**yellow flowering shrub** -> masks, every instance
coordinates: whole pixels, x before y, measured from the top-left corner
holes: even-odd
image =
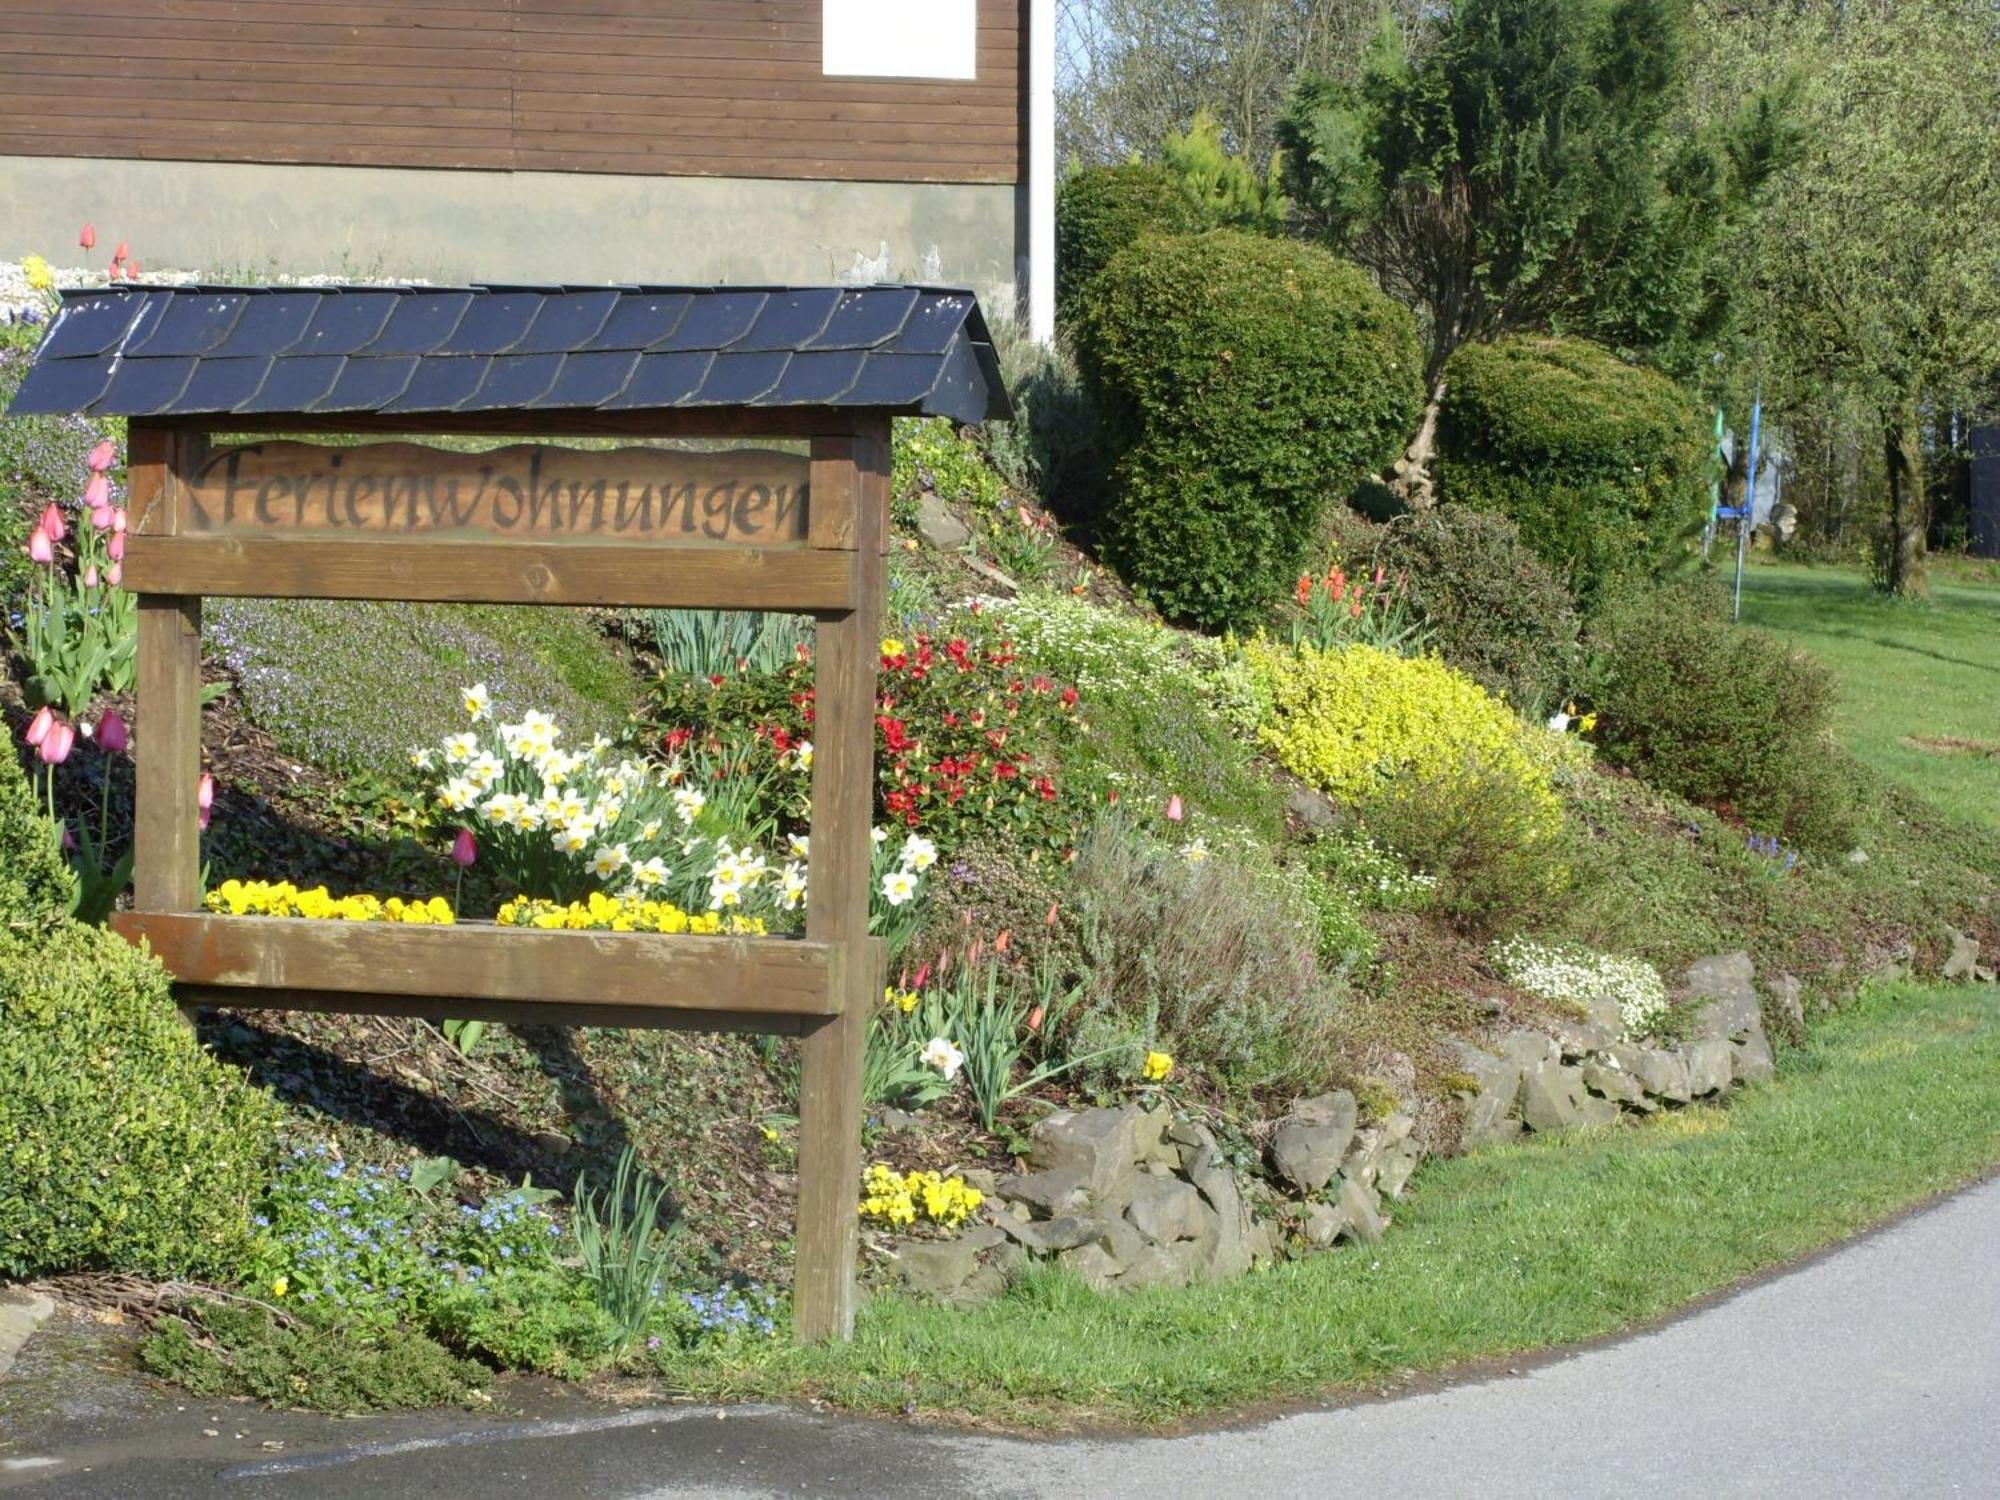
[[[1306,645],[1296,650],[1259,637],[1244,645],[1246,660],[1270,712],[1258,733],[1289,771],[1330,794],[1353,803],[1371,796],[1385,780],[1406,778],[1426,782],[1451,780],[1474,761],[1515,781],[1531,793],[1552,827],[1561,825],[1560,805],[1550,786],[1547,756],[1526,742],[1526,729],[1501,699],[1435,657],[1406,658],[1365,644],[1324,651]]]
[[[584,900],[566,904],[517,896],[501,908],[496,918],[499,925],[554,930],[599,930],[704,935],[764,935],[766,928],[763,919],[724,915],[715,911],[692,914],[669,902],[642,899],[636,896],[612,897],[597,891]]]
[[[302,890],[290,882],[243,881],[231,878],[205,895],[204,904],[209,911],[232,915],[250,915],[356,921],[383,921],[422,925],[451,925],[456,920],[451,905],[439,896],[424,900],[386,899],[363,893],[334,898],[324,885]]]
[[[962,1176],[918,1170],[903,1175],[885,1163],[874,1163],[866,1170],[860,1210],[862,1218],[892,1227],[913,1226],[920,1219],[947,1229],[960,1227],[984,1202],[984,1194],[968,1185]]]

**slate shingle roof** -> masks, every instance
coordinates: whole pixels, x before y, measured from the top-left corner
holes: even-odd
[[[815,405],[946,416],[969,423],[1009,413],[992,341],[972,292],[956,289],[890,285],[859,287],[383,287],[263,288],[193,285],[68,291],[9,410],[17,414],[77,412],[138,417],[364,413],[445,414],[512,408],[547,412]]]

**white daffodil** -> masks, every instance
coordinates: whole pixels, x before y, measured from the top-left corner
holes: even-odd
[[[466,779],[483,792],[500,779],[504,769],[502,762],[489,752],[482,751],[467,764],[464,773]]]
[[[887,873],[883,878],[881,885],[882,894],[891,906],[899,907],[913,898],[917,883],[915,877],[907,871],[898,869]]]
[[[454,764],[469,761],[478,752],[479,744],[477,736],[469,731],[448,736],[444,743],[444,753],[447,761]]]
[[[625,804],[623,797],[612,795],[605,795],[600,797],[595,805],[595,815],[606,825],[615,822],[624,810]]]
[[[809,835],[797,834],[791,834],[788,839],[789,851],[795,859],[803,860],[808,858],[810,846]]]
[[[935,842],[914,833],[906,841],[901,852],[900,861],[903,869],[920,874],[937,863],[938,853]]]
[[[1547,721],[1548,729],[1559,734],[1567,731],[1571,722],[1570,715],[1565,711],[1559,711],[1549,717]]]
[[[628,851],[622,846],[602,846],[595,851],[589,863],[591,875],[601,880],[608,880],[624,869],[631,863]]]
[[[573,827],[568,827],[555,832],[554,839],[555,846],[560,852],[573,855],[581,853],[589,846],[590,838],[589,832]]]
[[[462,690],[462,705],[475,723],[490,717],[491,709],[489,694],[485,683],[479,683]]]
[[[675,790],[673,797],[676,810],[684,824],[692,824],[706,806],[706,797],[700,790],[692,788],[682,787]]]
[[[794,752],[794,758],[797,768],[802,771],[811,771],[814,755],[814,746],[810,740],[799,743]]]
[[[954,1079],[964,1062],[964,1054],[950,1040],[940,1037],[934,1037],[925,1046],[919,1057],[920,1063],[937,1069],[948,1082]]]
[[[434,753],[428,748],[417,748],[409,752],[410,761],[413,767],[420,770],[430,770],[434,763]]]
[[[871,829],[871,837],[873,844],[879,847],[887,841],[889,833],[886,828],[878,826]]]
[[[645,822],[640,831],[640,838],[642,842],[654,842],[661,836],[662,824],[659,819],[652,819]]]
[[[511,827],[515,823],[518,807],[523,801],[517,794],[499,793],[490,798],[480,809],[481,815],[488,821],[501,827]]]
[[[796,860],[786,864],[781,871],[780,882],[780,898],[783,908],[788,911],[797,910],[808,894],[807,874],[803,866]]]
[[[480,789],[467,778],[462,776],[449,779],[440,791],[439,799],[442,805],[451,811],[464,811],[477,800]]]
[[[633,866],[633,879],[639,887],[656,888],[664,884],[668,875],[667,866],[661,858],[655,856]]]

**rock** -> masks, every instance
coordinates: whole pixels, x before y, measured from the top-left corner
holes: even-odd
[[[1505,1034],[1500,1041],[1500,1056],[1525,1070],[1545,1061],[1554,1062],[1559,1060],[1560,1052],[1557,1043],[1545,1033],[1524,1029],[1516,1029]]]
[[[1166,1139],[1177,1147],[1216,1150],[1217,1144],[1213,1135],[1206,1126],[1194,1120],[1176,1119],[1167,1126]]]
[[[1912,944],[1904,941],[1887,950],[1874,954],[1866,972],[1866,979],[1881,984],[1894,983],[1908,978],[1914,972],[1915,956]]]
[[[13,1367],[20,1352],[34,1332],[53,1314],[56,1305],[48,1296],[24,1287],[0,1288],[0,1375],[4,1375]]]
[[[1297,826],[1312,830],[1324,830],[1335,826],[1337,817],[1334,805],[1328,797],[1308,787],[1295,786],[1286,800],[1285,811],[1289,820]]]
[[[1376,1185],[1381,1195],[1393,1199],[1400,1198],[1410,1178],[1421,1161],[1422,1155],[1413,1138],[1407,1137],[1387,1149],[1381,1158]]]
[[[1010,1273],[994,1263],[977,1267],[969,1278],[954,1292],[945,1299],[955,1306],[970,1306],[989,1301],[1005,1293]]]
[[[1762,1007],[1754,982],[1754,969],[1749,954],[1741,951],[1701,959],[1689,967],[1683,983],[1688,999],[1709,1001],[1696,1023],[1696,1035],[1703,1038],[1731,1038],[1762,1029]]]
[[[1089,1286],[1101,1291],[1107,1289],[1123,1269],[1099,1244],[1092,1242],[1064,1251],[1058,1258],[1060,1264],[1074,1273]]]
[[[1771,996],[1776,1009],[1795,1031],[1802,1031],[1805,1024],[1805,1016],[1802,984],[1794,975],[1783,974],[1771,986]]]
[[[1545,1062],[1524,1072],[1522,1084],[1522,1117],[1529,1128],[1546,1134],[1611,1123],[1620,1114],[1616,1103],[1589,1094],[1580,1068]]]
[[[993,1171],[985,1168],[968,1167],[961,1170],[960,1175],[968,1186],[978,1191],[986,1198],[996,1197],[998,1179]]]
[[[1451,1045],[1464,1072],[1477,1080],[1479,1090],[1464,1103],[1461,1126],[1462,1145],[1468,1150],[1519,1131],[1507,1131],[1518,1094],[1522,1068],[1519,1062],[1490,1052],[1463,1041],[1455,1041]]]
[[[1279,1123],[1273,1137],[1270,1156],[1277,1171],[1303,1193],[1316,1193],[1330,1181],[1341,1166],[1355,1132],[1357,1105],[1352,1093],[1341,1091],[1294,1105],[1292,1115]]]
[[[1249,1268],[1252,1259],[1248,1241],[1250,1217],[1233,1172],[1213,1145],[1195,1149],[1185,1173],[1214,1213],[1214,1220],[1204,1234],[1204,1241],[1212,1234],[1214,1245],[1208,1256],[1209,1274],[1218,1280],[1238,1275]]]
[[[1775,1075],[1775,1065],[1772,1047],[1760,1027],[1754,1032],[1730,1042],[1732,1057],[1732,1075],[1737,1083],[1758,1083],[1770,1081]]]
[[[1687,1059],[1680,1052],[1654,1047],[1638,1047],[1638,1057],[1626,1065],[1649,1096],[1671,1103],[1687,1103],[1692,1097]]]
[[[1646,1092],[1637,1078],[1625,1069],[1613,1055],[1607,1052],[1587,1060],[1582,1066],[1583,1082],[1592,1092],[1622,1104],[1643,1107],[1647,1101]]]
[[[964,547],[970,540],[970,531],[936,494],[926,489],[918,499],[917,532],[925,544],[937,550],[954,551]]]
[[[1035,1125],[1027,1160],[1036,1168],[1048,1171],[1070,1168],[1080,1171],[1092,1197],[1101,1200],[1114,1195],[1122,1183],[1125,1197],[1129,1200],[1130,1183],[1136,1158],[1141,1111],[1135,1105],[1117,1109],[1104,1108],[1057,1112]]]
[[[894,1107],[885,1107],[878,1113],[877,1120],[883,1130],[891,1132],[903,1132],[921,1128],[922,1122],[917,1115]]]
[[[1185,1285],[1191,1277],[1191,1268],[1184,1259],[1159,1246],[1149,1245],[1143,1247],[1117,1278],[1119,1287],[1173,1286]]]
[[[1282,1237],[1280,1227],[1276,1220],[1266,1219],[1255,1222],[1245,1237],[1245,1245],[1253,1264],[1268,1264],[1278,1258],[1282,1244]]]
[[[1143,1177],[1138,1182],[1125,1216],[1134,1227],[1154,1241],[1163,1244],[1182,1239],[1195,1239],[1203,1233],[1210,1210],[1206,1209],[1199,1191],[1189,1183],[1173,1177]]]
[[[1042,1254],[1060,1253],[1103,1240],[1108,1232],[1108,1220],[1080,1215],[1066,1215],[1042,1222],[1011,1222],[1003,1217],[998,1224],[1011,1238],[1031,1251]]]
[[[943,1299],[958,1291],[977,1269],[979,1247],[961,1238],[947,1241],[902,1241],[895,1250],[898,1270],[909,1289],[917,1295]]]
[[[1348,1239],[1371,1243],[1380,1238],[1387,1226],[1375,1195],[1359,1183],[1351,1180],[1343,1182],[1337,1202],[1339,1211],[1345,1220],[1342,1231]]]
[[[1134,1126],[1135,1142],[1134,1160],[1140,1165],[1156,1164],[1172,1169],[1178,1165],[1177,1151],[1167,1139],[1167,1132],[1172,1122],[1171,1112],[1165,1108],[1147,1109],[1141,1108]]]
[[[1623,1032],[1623,1022],[1618,1003],[1613,997],[1592,997],[1586,1003],[1587,1013],[1585,1018],[1560,1018],[1551,1023],[1550,1029],[1565,1061],[1576,1061],[1600,1051],[1619,1040]]]
[[[957,1238],[958,1242],[972,1245],[975,1250],[984,1251],[1001,1247],[1009,1243],[1006,1233],[997,1223],[984,1223],[971,1225],[961,1230]]]
[[[1148,1247],[1148,1240],[1135,1227],[1121,1219],[1107,1219],[1101,1221],[1103,1228],[1096,1241],[1120,1267],[1130,1266]]]
[[[1963,982],[1973,981],[1979,968],[1980,943],[1969,935],[1954,928],[1946,928],[1946,934],[1949,944],[1949,952],[1940,969],[1940,977],[1948,981]]]
[[[1863,865],[1869,862],[1870,857],[1865,850],[1857,846],[1849,850],[1845,857],[1846,862],[1856,866]]]
[[[1333,1245],[1347,1224],[1346,1217],[1339,1207],[1331,1203],[1317,1202],[1307,1206],[1303,1219],[1302,1233],[1307,1242],[1315,1247],[1324,1248]]]
[[[1730,1042],[1722,1038],[1709,1037],[1696,1039],[1684,1050],[1689,1080],[1688,1088],[1691,1097],[1703,1097],[1726,1091],[1733,1079],[1733,1054]]]
[[[1089,1206],[1090,1196],[1084,1171],[1073,1166],[1002,1178],[995,1185],[994,1194],[1003,1200],[1024,1204],[1043,1216],[1052,1217],[1070,1213]]]

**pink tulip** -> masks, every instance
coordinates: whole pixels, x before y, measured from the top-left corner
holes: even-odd
[[[60,542],[67,533],[67,526],[61,511],[57,505],[49,503],[40,517],[39,526],[52,542]]]
[[[111,528],[114,534],[123,534],[127,529],[127,507],[121,505],[111,507],[112,513],[112,521]]]
[[[45,705],[39,709],[32,719],[25,733],[25,742],[32,747],[38,747],[45,738],[54,722],[54,714],[52,709]]]
[[[453,862],[462,868],[469,868],[477,862],[477,846],[475,837],[469,829],[461,828],[457,833],[452,846],[451,855]]]
[[[43,763],[51,765],[61,764],[67,759],[73,748],[76,736],[75,727],[58,718],[52,724],[37,750],[38,756]]]
[[[54,563],[54,548],[48,536],[38,525],[30,534],[27,546],[27,552],[31,560],[37,563],[50,564]]]
[[[1176,823],[1182,821],[1184,814],[1182,800],[1178,794],[1171,795],[1166,807],[1165,815],[1168,821]]]
[[[76,841],[73,833],[66,823],[61,828],[61,849],[66,854],[74,852],[76,847]]]
[[[137,280],[141,271],[140,262],[135,259],[128,262],[126,266],[126,276],[128,280]]]
[[[114,264],[126,262],[130,257],[128,242],[120,241],[114,252],[113,259]]]
[[[107,269],[107,281],[115,281],[121,278],[123,274],[123,268],[121,264],[115,261]]]
[[[202,773],[198,781],[197,792],[198,827],[205,830],[210,821],[214,796],[214,782],[211,773]]]
[[[99,441],[86,457],[86,467],[94,473],[106,471],[115,465],[117,449],[114,441],[108,439]]]
[[[86,222],[82,227],[79,237],[79,245],[86,250],[93,249],[96,244],[96,232],[92,223]]]
[[[85,569],[82,580],[83,584],[86,588],[93,588],[97,586],[99,579],[98,571],[94,564]]]
[[[110,530],[114,526],[113,508],[107,504],[93,507],[89,513],[92,526],[98,531]]]
[[[122,562],[113,562],[106,571],[104,575],[104,581],[108,586],[117,587],[122,584]]]
[[[83,497],[84,505],[94,509],[109,506],[111,499],[110,483],[106,474],[100,471],[94,472],[86,487]]]
[[[125,535],[122,531],[114,529],[114,533],[107,542],[107,548],[108,554],[112,561],[122,561],[125,553]]]
[[[129,747],[129,729],[121,715],[112,709],[106,713],[98,728],[96,737],[99,745],[108,754],[123,753]]]

